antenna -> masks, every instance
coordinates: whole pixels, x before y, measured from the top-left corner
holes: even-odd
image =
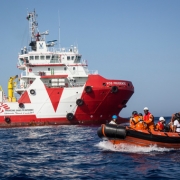
[[[59,50],[61,46],[60,43],[60,17],[59,12],[58,10],[58,15],[59,27]]]

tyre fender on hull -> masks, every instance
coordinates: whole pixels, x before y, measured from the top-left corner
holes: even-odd
[[[30,90],[30,94],[35,95],[35,91],[36,90],[32,89]]]
[[[111,91],[113,93],[117,93],[118,91],[118,87],[116,86],[112,86]]]
[[[73,113],[68,113],[66,116],[66,117],[69,121],[73,120],[74,116]]]
[[[19,106],[20,108],[24,108],[24,104],[23,103],[19,103]]]
[[[8,125],[9,124],[11,123],[11,119],[9,117],[5,117],[5,121]]]
[[[84,103],[85,102],[81,99],[77,99],[76,102],[76,103],[78,106],[82,106]]]
[[[126,128],[127,127],[118,125],[110,124],[104,124],[98,129],[97,133],[100,138],[105,137],[110,138],[114,138],[125,139],[126,137]]]
[[[85,92],[88,93],[92,92],[92,87],[90,86],[86,86],[85,88]]]

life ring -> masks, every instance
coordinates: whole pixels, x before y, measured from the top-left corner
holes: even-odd
[[[77,99],[76,102],[76,103],[78,106],[82,106],[84,103],[85,102],[81,99]]]
[[[117,93],[118,91],[118,87],[116,86],[112,86],[111,91],[113,93]]]
[[[74,116],[73,113],[68,113],[66,116],[66,117],[69,121],[73,120]]]
[[[20,108],[24,108],[24,104],[23,103],[19,103],[19,106]]]
[[[90,86],[86,86],[85,88],[85,92],[88,93],[92,92],[92,87]]]
[[[35,95],[35,90],[31,89],[30,92],[30,94]]]
[[[11,119],[9,117],[5,117],[5,121],[8,125],[9,124],[11,123]]]

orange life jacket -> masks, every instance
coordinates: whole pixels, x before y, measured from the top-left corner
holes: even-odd
[[[134,115],[134,117],[131,117],[130,120],[130,127],[133,127],[133,129],[138,122],[139,122],[140,118],[138,115]]]
[[[144,123],[145,121],[149,129],[154,130],[154,119],[153,115],[149,112],[143,116]]]
[[[141,119],[142,121],[142,116],[136,115],[133,116],[135,117],[130,118],[130,127],[138,130],[145,130],[147,128],[143,121],[140,122]]]

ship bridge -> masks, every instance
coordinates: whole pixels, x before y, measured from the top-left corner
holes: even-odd
[[[89,74],[98,74],[98,71],[88,71],[88,65],[86,60],[82,60],[82,55],[78,53],[78,48],[72,45],[68,48],[55,48],[57,40],[47,41],[46,43],[46,37],[49,33],[49,30],[42,33],[39,32],[37,27],[38,25],[35,12],[28,14],[27,19],[29,22],[30,36],[30,40],[29,47],[22,48],[19,54],[18,59],[18,63],[17,67],[22,71],[20,75],[20,80],[16,87],[16,91],[20,94],[30,87],[36,79],[41,79],[45,86],[52,87],[64,87],[64,88],[84,86],[88,78]]]

